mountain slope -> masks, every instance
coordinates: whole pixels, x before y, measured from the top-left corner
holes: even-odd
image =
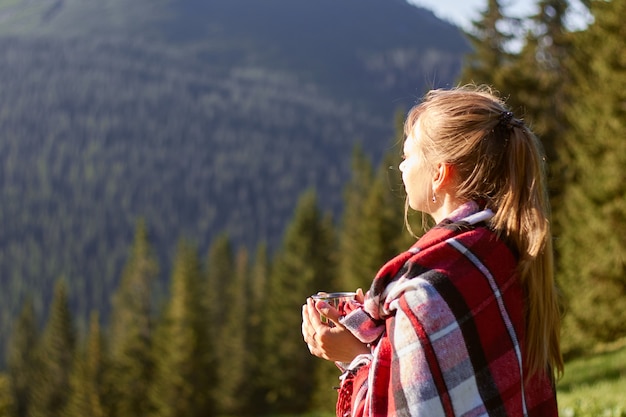
[[[148,0],[0,0],[0,231],[1,330],[7,329],[25,294],[34,293],[39,313],[44,310],[55,279],[64,276],[70,283],[70,298],[74,309],[84,316],[94,307],[106,316],[111,290],[116,286],[138,217],[145,217],[160,258],[163,278],[169,274],[170,260],[179,237],[189,237],[204,251],[214,235],[226,230],[238,244],[252,246],[264,239],[274,248],[301,192],[315,186],[324,208],[337,213],[341,210],[341,188],[349,176],[350,149],[359,141],[373,159],[378,160],[392,137],[392,114],[399,108],[406,109],[428,86],[452,84],[467,45],[456,28],[435,19],[433,15],[398,0],[301,1],[297,0]]]

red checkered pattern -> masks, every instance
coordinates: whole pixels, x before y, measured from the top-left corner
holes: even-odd
[[[488,228],[484,220],[489,218],[490,211],[479,212],[477,204],[469,203],[422,237],[411,249],[388,262],[377,275],[366,297],[365,305],[350,312],[341,322],[362,340],[372,344],[372,361],[346,372],[339,395],[337,414],[343,417],[350,415],[374,417],[393,416],[558,416],[554,386],[549,372],[527,378],[524,360],[524,294],[516,272],[517,259],[511,249]]]

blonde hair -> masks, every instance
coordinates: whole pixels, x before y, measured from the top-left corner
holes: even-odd
[[[525,348],[528,376],[550,369],[560,375],[563,370],[563,362],[559,346],[560,322],[560,311],[554,279],[553,251],[550,224],[550,208],[546,185],[545,158],[540,141],[522,121],[513,117],[503,101],[487,87],[466,86],[450,90],[433,90],[427,93],[423,101],[409,112],[405,125],[406,137],[416,128],[421,129],[421,151],[430,163],[447,163],[451,165],[458,185],[455,196],[464,201],[474,200],[483,202],[496,213],[491,222],[492,228],[517,249],[519,256],[518,273],[526,295],[525,310],[526,325]]]

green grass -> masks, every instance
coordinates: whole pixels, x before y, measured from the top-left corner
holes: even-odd
[[[626,339],[622,339],[603,351],[573,360],[566,363],[564,376],[557,384],[560,415],[564,417],[626,417]]]

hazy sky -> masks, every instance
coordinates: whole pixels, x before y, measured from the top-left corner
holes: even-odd
[[[410,3],[432,10],[438,17],[459,25],[465,28],[469,27],[472,19],[476,19],[487,4],[487,0],[409,0]],[[508,13],[514,15],[528,15],[535,12],[536,0],[510,0],[502,2]]]
[[[479,17],[480,12],[486,8],[487,0],[407,0],[411,3],[432,10],[439,17],[456,24],[466,29],[470,28],[471,21]],[[504,8],[506,14],[517,17],[528,16],[537,12],[536,8],[537,0],[502,0],[501,4]],[[576,30],[582,29],[591,21],[589,16],[579,1],[573,0],[570,4],[571,8],[566,23],[570,29]]]

